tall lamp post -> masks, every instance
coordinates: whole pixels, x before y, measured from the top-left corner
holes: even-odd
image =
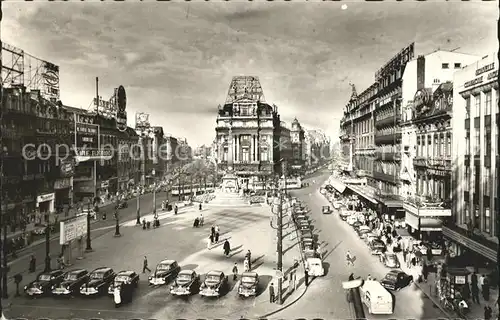
[[[115,211],[114,214],[116,223],[115,226],[115,232],[114,237],[119,237],[121,236],[120,232],[119,219],[119,202],[120,194],[117,194],[116,199]]]
[[[153,215],[155,219],[157,218],[156,215],[156,190],[157,186],[156,179],[156,173],[154,169],[152,170],[153,182]]]
[[[136,214],[136,225],[141,225],[140,216],[140,189],[141,188],[137,187],[136,194],[137,207]]]
[[[283,256],[283,229],[288,228],[290,224],[290,220],[285,223],[283,221],[283,214],[285,213],[289,214],[288,210],[291,210],[290,204],[284,198],[285,194],[283,190],[277,186],[276,187],[279,193],[277,197],[274,198],[272,207],[271,208],[272,213],[276,216],[276,226],[273,225],[272,218],[270,224],[273,229],[277,230],[277,274],[279,274],[277,293],[277,299],[279,305],[283,304],[283,263],[282,264]]]
[[[50,247],[50,218],[49,213],[45,213],[46,226],[45,231],[45,253],[46,251],[45,260],[45,267],[44,272],[50,272],[51,270],[51,266]]]
[[[87,228],[86,247],[85,252],[89,252],[93,251],[92,247],[91,246],[91,205],[91,200],[90,197],[87,206]]]

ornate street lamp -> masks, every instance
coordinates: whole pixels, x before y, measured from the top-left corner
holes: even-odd
[[[140,216],[140,189],[138,185],[136,192],[137,209],[136,214],[136,225],[141,225]]]
[[[44,272],[50,272],[51,270],[51,266],[50,247],[50,218],[49,213],[45,213],[46,226],[45,231],[45,250],[46,254],[45,259],[45,265]]]
[[[157,218],[156,214],[156,190],[157,186],[155,173],[156,173],[154,169],[152,170],[153,182],[153,215],[155,219]]]
[[[119,219],[119,214],[118,210],[119,206],[119,200],[120,195],[117,195],[116,200],[115,210],[114,214],[116,223],[115,226],[115,232],[114,237],[119,237],[121,236],[120,232]]]
[[[87,209],[87,230],[86,247],[85,252],[89,252],[93,251],[92,247],[91,246],[91,206],[91,201],[89,198]]]

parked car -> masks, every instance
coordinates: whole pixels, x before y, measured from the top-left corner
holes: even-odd
[[[75,269],[65,273],[62,280],[59,284],[52,286],[52,294],[59,296],[67,296],[75,294],[73,293],[78,293],[80,288],[83,283],[87,282],[89,278],[89,274],[87,270],[83,269]]]
[[[407,286],[412,282],[413,282],[413,276],[409,275],[404,272],[400,270],[393,270],[386,274],[386,275],[381,281],[382,286],[389,290],[397,291]]]
[[[64,273],[61,269],[48,272],[43,272],[37,275],[36,279],[24,287],[24,290],[27,295],[31,297],[45,295],[50,293],[52,286],[56,286],[62,281]]]
[[[176,260],[168,260],[166,259],[159,262],[154,271],[153,275],[149,277],[149,285],[163,285],[174,279],[180,271],[180,268]]]
[[[228,289],[228,277],[221,271],[211,271],[206,274],[203,284],[201,286],[199,294],[202,296],[211,297],[219,297],[224,291]]]
[[[170,288],[170,294],[178,296],[187,296],[199,292],[200,286],[200,278],[198,274],[193,270],[183,270],[179,272],[174,283]]]
[[[91,208],[90,211],[88,208],[84,208],[81,212],[76,215],[79,216],[85,216],[90,215],[90,218],[95,220],[97,219],[97,215],[94,209]]]
[[[347,217],[346,222],[351,226],[352,226],[357,222],[358,222],[356,215],[352,214]]]
[[[356,231],[358,235],[361,239],[364,239],[371,231],[370,227],[363,225],[364,226],[360,226]]]
[[[119,202],[117,206],[118,206],[118,210],[119,209],[127,208],[128,206],[128,202],[126,200],[123,200],[119,201]]]
[[[400,268],[400,263],[396,254],[392,253],[386,253],[380,255],[380,260],[386,267],[393,268]]]
[[[322,213],[325,214],[331,214],[332,212],[332,208],[331,210],[330,206],[322,206]]]
[[[139,279],[139,275],[134,271],[128,270],[124,270],[117,273],[114,279],[111,283],[108,288],[108,294],[112,295],[114,292],[115,287],[121,284],[128,284],[132,285],[133,289],[138,287]]]
[[[252,296],[256,296],[258,292],[259,280],[259,275],[255,272],[245,272],[241,275],[241,279],[240,282],[238,286],[238,295],[241,296],[247,297]]]
[[[365,242],[369,245],[375,240],[380,240],[379,236],[372,231],[372,232],[367,233],[365,238],[364,239]]]
[[[344,221],[346,221],[347,220],[349,216],[351,216],[352,211],[345,210],[341,210],[339,214],[340,218]]]
[[[106,293],[110,285],[113,281],[116,274],[115,273],[112,268],[106,267],[101,267],[96,269],[91,272],[87,281],[80,288],[80,294],[88,296],[92,296]]]
[[[312,257],[307,257],[306,259],[306,263],[309,270],[308,275],[314,277],[323,277],[325,272],[323,267],[322,260],[318,257],[314,256]]]
[[[384,243],[380,240],[375,239],[369,244],[370,250],[372,255],[377,255],[385,253],[386,249],[386,247]]]

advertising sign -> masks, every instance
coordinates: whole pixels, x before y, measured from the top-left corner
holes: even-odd
[[[60,167],[60,173],[61,177],[70,177],[74,175],[75,169],[75,162],[74,158],[70,158],[72,159],[65,159],[61,160]]]
[[[126,93],[124,87],[120,85],[118,88],[116,95],[117,106],[118,108],[116,115],[116,125],[118,130],[123,132],[127,130],[127,123],[126,102],[127,102]]]
[[[65,221],[60,222],[60,245],[66,244],[70,241],[74,240],[85,235],[86,231],[87,219],[86,215],[76,217],[72,218]]]
[[[59,88],[59,67],[49,62],[44,61],[42,67],[43,88],[42,93],[46,98],[51,99],[59,100],[60,93]]]
[[[136,128],[149,128],[150,126],[149,118],[149,114],[144,113],[140,112],[142,113],[136,113]]]

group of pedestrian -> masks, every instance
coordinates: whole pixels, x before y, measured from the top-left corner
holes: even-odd
[[[217,244],[219,241],[220,233],[220,229],[218,225],[212,225],[211,227],[211,231],[209,236],[207,244],[207,248],[210,249],[213,244]],[[229,243],[226,239],[226,241],[224,244],[225,247],[227,241],[228,245],[229,247]]]
[[[471,276],[471,282],[470,286],[471,286],[470,290],[472,297],[472,302],[480,304],[479,297],[479,293],[481,290],[481,294],[483,298],[486,302],[488,302],[490,298],[490,286],[488,277],[487,277],[483,274],[478,277],[477,273],[473,272]],[[468,284],[465,285],[468,287]]]

